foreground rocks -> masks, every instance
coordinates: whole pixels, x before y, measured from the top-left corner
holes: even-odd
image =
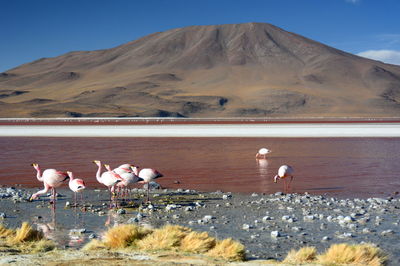
[[[110,210],[106,190],[85,190],[85,208],[64,207],[66,201],[71,201],[69,191],[61,191],[61,195],[67,195],[58,199],[56,224],[58,229],[50,233],[50,237],[54,237],[64,249],[73,247],[74,243],[68,235],[72,235],[83,243],[94,237],[100,237],[106,226],[122,223],[135,223],[148,226],[157,227],[168,223],[188,226],[197,231],[205,231],[219,239],[231,237],[239,241],[246,246],[248,257],[266,259],[271,258],[280,260],[284,258],[289,250],[307,246],[315,246],[320,252],[334,243],[356,243],[369,242],[374,243],[389,254],[389,265],[400,265],[400,248],[398,244],[400,239],[400,198],[339,199],[320,195],[299,194],[245,195],[218,192],[202,193],[190,190],[182,190],[174,191],[164,190],[153,193],[151,204],[142,204],[144,190],[136,189],[133,193],[133,200]],[[24,200],[30,191],[22,189],[15,192],[21,194],[19,200],[15,201],[15,194],[2,198],[0,212],[4,213],[3,222],[12,226],[19,226],[22,221],[28,221],[38,224],[49,224],[50,211],[47,201],[28,202]],[[68,234],[72,230],[78,230],[84,228],[79,234]],[[65,236],[58,238],[54,236],[62,234],[62,230],[66,230]],[[2,187],[0,193],[6,193]]]

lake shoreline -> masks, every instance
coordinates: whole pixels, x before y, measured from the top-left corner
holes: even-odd
[[[324,195],[296,194],[284,194],[280,192],[273,194],[246,194],[219,192],[202,192],[191,190],[153,190],[152,195],[152,205],[143,204],[144,190],[140,189],[134,190],[133,201],[127,205],[109,209],[107,198],[109,193],[103,189],[90,189],[84,192],[86,211],[78,210],[79,216],[75,216],[74,208],[68,207],[67,201],[72,203],[72,192],[61,188],[57,206],[57,225],[66,236],[74,227],[76,217],[84,218],[84,224],[79,224],[77,228],[84,226],[85,232],[80,236],[87,242],[90,236],[100,238],[105,229],[116,224],[129,223],[159,227],[168,223],[186,226],[198,231],[206,231],[212,236],[222,239],[232,237],[246,246],[248,259],[273,259],[282,260],[292,248],[298,249],[304,246],[316,246],[319,252],[334,243],[356,243],[367,242],[376,244],[389,255],[389,265],[400,265],[400,249],[397,244],[400,232],[399,228],[400,198],[396,195],[387,198],[349,199],[339,199]],[[14,188],[1,188],[1,193],[10,193],[9,198],[2,194],[3,198],[0,202],[1,209],[5,216],[3,223],[12,227],[17,227],[24,221],[42,224],[48,223],[51,210],[46,198],[27,203],[26,199],[36,189]],[[69,239],[63,239],[62,249],[75,249]]]

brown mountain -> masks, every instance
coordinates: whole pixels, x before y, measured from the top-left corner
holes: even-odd
[[[391,117],[400,115],[400,66],[386,64],[352,55],[268,24],[259,23],[186,27],[153,34],[114,48],[104,50],[72,52],[53,58],[45,58],[23,65],[0,74],[0,117],[54,117],[77,116],[176,116],[199,117]]]

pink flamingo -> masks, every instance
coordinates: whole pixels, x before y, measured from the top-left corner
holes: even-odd
[[[100,161],[97,160],[93,161],[98,167],[98,169],[96,173],[96,178],[98,182],[107,186],[110,192],[110,201],[112,201],[112,199],[115,193],[114,194],[115,189],[115,185],[123,180],[120,175],[117,174],[110,170],[106,171],[101,174],[101,168],[102,166]],[[107,165],[105,165],[105,167],[110,167]]]
[[[69,183],[69,187],[74,193],[74,205],[76,208],[77,204],[77,193],[80,193],[81,195],[81,200],[83,203],[83,190],[86,188],[85,183],[82,179],[74,178],[74,176],[72,172],[71,171],[67,171],[67,173],[70,178]]]
[[[139,183],[143,183],[147,184],[147,201],[149,201],[149,194],[150,186],[150,182],[158,178],[163,177],[163,175],[161,173],[154,169],[148,168],[145,168],[141,169],[138,176],[139,176],[139,178],[143,179],[143,181],[139,181]]]
[[[286,193],[289,191],[291,183],[293,179],[293,176],[294,170],[291,166],[287,165],[283,165],[279,168],[278,173],[274,178],[274,183],[277,183],[278,179],[283,179],[284,185],[284,192]],[[286,182],[286,178],[287,178],[290,177],[290,179],[289,183]]]
[[[65,180],[69,178],[68,174],[65,173],[54,169],[47,169],[42,172],[41,174],[41,170],[38,164],[34,163],[31,165],[36,169],[37,173],[37,178],[39,181],[44,183],[44,189],[39,191],[31,196],[30,201],[31,201],[37,198],[38,196],[47,193],[51,188],[52,194],[52,199],[51,203],[55,202],[56,196],[56,188],[60,187]]]
[[[138,167],[129,164],[129,169],[125,167],[128,166],[128,164],[125,165],[122,165],[117,168],[116,167],[113,171],[121,176],[124,180],[116,185],[119,189],[126,190],[122,192],[123,196],[125,196],[128,194],[127,190],[129,190],[130,186],[138,182],[139,181],[143,181],[143,179],[138,177]]]
[[[258,159],[266,159],[267,154],[271,152],[272,151],[266,148],[262,148],[257,152],[256,157]]]

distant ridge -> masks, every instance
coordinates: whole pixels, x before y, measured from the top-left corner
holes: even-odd
[[[209,26],[193,26],[155,33],[111,49],[72,52],[53,58],[44,58],[20,66],[0,74],[0,117],[222,117],[400,117],[400,67],[352,55],[266,23],[246,23]]]

